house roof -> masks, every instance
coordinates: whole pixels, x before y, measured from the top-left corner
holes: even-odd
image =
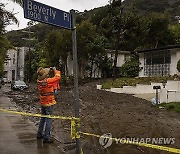
[[[178,45],[171,45],[164,47],[156,48],[143,50],[136,51],[136,53],[142,53],[154,51],[167,50],[169,49],[180,48],[180,44],[176,44]]]
[[[121,54],[130,54],[132,52],[128,51],[122,51],[118,50],[118,53]],[[115,50],[108,49],[104,49],[108,52],[106,53],[115,53]]]

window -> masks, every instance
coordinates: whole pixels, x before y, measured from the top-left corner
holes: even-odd
[[[13,64],[15,64],[15,53],[13,53]]]
[[[169,75],[170,71],[170,67],[171,59],[170,52],[169,50],[166,50],[162,51],[154,51],[146,53],[144,53],[145,68],[144,73],[145,76],[150,76]]]

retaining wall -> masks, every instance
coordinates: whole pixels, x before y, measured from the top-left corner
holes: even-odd
[[[138,84],[135,86],[123,86],[123,88],[112,88],[109,90],[108,91],[119,93],[136,94],[141,94],[156,93],[156,90],[153,89],[153,86],[160,86],[161,88],[162,89],[158,90],[160,98],[160,103],[167,102],[165,103],[172,102],[180,102],[180,81],[175,81],[171,80],[173,81],[167,81],[167,82],[164,88],[162,83],[155,83],[153,82],[149,85]],[[101,86],[97,85],[97,89],[100,89]]]

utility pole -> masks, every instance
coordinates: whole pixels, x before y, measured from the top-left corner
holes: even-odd
[[[31,48],[30,41],[35,40],[30,38],[31,36],[29,35],[34,33],[35,32],[31,32],[30,29],[33,24],[33,22],[31,21],[29,22],[28,23],[28,31],[23,31],[21,32],[28,33],[28,38],[21,38],[24,40],[28,40],[29,41],[28,44],[28,54],[29,52],[28,61],[29,65],[28,67],[27,80],[29,84],[31,81],[31,76],[30,78],[31,74]]]

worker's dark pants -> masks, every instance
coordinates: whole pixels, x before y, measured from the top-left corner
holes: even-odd
[[[52,119],[50,118],[41,117],[38,130],[38,136],[42,136],[43,134],[44,127],[45,127],[44,138],[45,139],[50,139],[51,135],[51,129],[52,123]],[[54,105],[50,106],[41,106],[41,114],[44,115],[52,115],[53,113],[53,111]]]

